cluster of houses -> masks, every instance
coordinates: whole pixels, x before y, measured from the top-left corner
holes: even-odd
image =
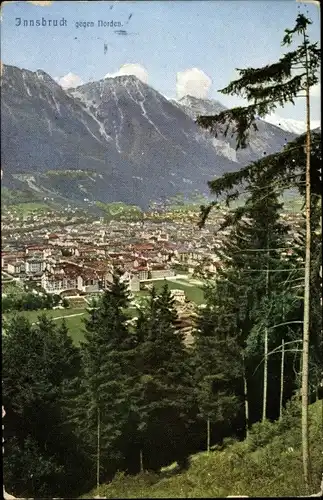
[[[80,293],[85,294],[97,292],[106,288],[108,283],[112,280],[113,270],[117,268],[123,271],[122,279],[126,282],[131,292],[139,291],[141,282],[174,276],[175,272],[172,268],[172,261],[179,259],[174,249],[170,247],[156,250],[155,245],[149,244],[138,244],[127,250],[115,252],[107,245],[87,245],[70,248],[66,251],[67,247],[55,244],[53,238],[51,244],[27,246],[23,249],[2,251],[1,257],[2,271],[9,274],[12,278],[21,281],[37,281],[47,293],[76,295]]]
[[[6,226],[2,237],[1,266],[3,279],[38,283],[46,293],[76,298],[81,301],[89,294],[97,293],[105,289],[112,279],[114,268],[122,270],[122,279],[127,285],[130,292],[137,292],[141,289],[151,286],[154,280],[170,278],[176,274],[189,274],[198,273],[215,274],[221,263],[214,250],[221,247],[223,240],[230,234],[226,231],[216,233],[223,216],[213,216],[200,231],[184,214],[182,219],[165,222],[139,222],[111,221],[107,224],[102,220],[97,221],[76,219],[69,219],[63,214],[55,217],[47,215],[32,216],[30,221],[23,221],[7,216],[2,227]],[[179,326],[184,332],[189,344],[192,340],[190,334],[194,320],[194,305],[187,301],[183,290],[171,290],[176,302],[179,316]],[[290,236],[292,243],[295,232],[299,232],[300,218],[295,214],[282,214],[282,219],[291,226]],[[293,244],[282,252],[284,259],[289,259],[293,253]]]
[[[118,267],[124,271],[124,279],[132,292],[139,291],[141,282],[174,276],[175,271],[192,274],[198,270],[215,274],[221,263],[213,250],[220,247],[223,240],[228,234],[221,230],[221,235],[217,235],[215,229],[222,219],[211,222],[199,231],[188,221],[183,221],[160,223],[144,222],[146,223],[112,221],[107,225],[102,220],[74,225],[63,224],[51,233],[42,228],[34,228],[33,236],[29,236],[27,240],[19,232],[19,241],[10,241],[8,237],[3,238],[1,255],[2,271],[9,274],[14,279],[22,281],[29,280],[39,282],[47,293],[63,293],[74,290],[75,293],[92,293],[104,289],[111,278],[114,268]],[[297,231],[300,219],[293,214],[282,213],[282,219],[292,226],[291,236]],[[294,250],[286,249],[285,259],[289,257]]]
[[[171,245],[156,245],[149,243],[139,243],[126,250],[113,251],[104,245],[80,245],[76,247],[69,247],[69,255],[66,257],[66,245],[56,244],[58,238],[50,238],[51,243],[46,243],[35,245],[28,245],[18,250],[3,250],[1,256],[2,272],[4,277],[27,283],[31,281],[40,284],[45,292],[51,294],[59,294],[63,297],[74,297],[81,295],[93,294],[105,289],[112,280],[114,268],[122,269],[123,273],[121,278],[127,285],[130,292],[137,292],[143,287],[153,286],[153,280],[161,279],[174,276],[175,272],[172,268],[173,262],[187,261],[193,258],[192,252],[180,253]],[[183,331],[187,345],[192,344],[193,340],[191,335],[194,319],[194,305],[187,301],[184,290],[175,289],[170,291],[175,301],[178,313],[178,327]]]

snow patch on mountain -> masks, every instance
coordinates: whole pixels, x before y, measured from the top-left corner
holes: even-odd
[[[224,156],[234,162],[238,162],[236,150],[231,147],[229,143],[222,140],[220,140],[216,138],[212,138],[212,143],[217,153],[223,156]]]
[[[286,131],[294,133],[299,135],[304,133],[306,130],[306,125],[305,121],[291,119],[287,118],[287,119],[283,118],[275,114],[267,115],[264,119],[266,122],[276,126]],[[320,127],[320,120],[311,120],[311,129],[314,129]]]

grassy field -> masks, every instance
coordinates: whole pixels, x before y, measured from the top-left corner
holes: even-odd
[[[68,309],[64,309],[37,311],[31,311],[17,312],[3,315],[3,319],[11,319],[9,318],[18,314],[27,318],[33,323],[37,321],[38,316],[43,313],[52,318],[57,324],[61,323],[64,316],[69,333],[72,338],[75,345],[79,345],[80,342],[84,340],[84,319],[87,315],[86,308],[72,308]],[[130,318],[137,315],[137,309],[134,307],[130,307],[128,311]]]
[[[301,448],[300,409],[296,415],[294,411],[287,413],[282,421],[273,423],[257,424],[253,427],[248,438],[244,442],[231,441],[226,445],[214,447],[210,453],[202,452],[192,456],[188,470],[179,472],[176,462],[164,468],[158,473],[145,472],[136,476],[129,476],[119,473],[109,484],[105,484],[80,498],[92,498],[96,496],[110,498],[208,498],[244,495],[252,497],[292,497],[306,494],[303,482]],[[318,401],[309,407],[310,435],[310,447],[312,459],[312,480],[311,493],[319,492],[323,464],[322,445],[323,432],[322,423],[322,401]]]
[[[22,216],[24,215],[26,216],[32,213],[37,212],[46,212],[50,210],[50,208],[47,204],[43,203],[36,202],[33,202],[29,203],[21,203],[13,205],[11,205],[10,210],[15,210],[18,214]]]
[[[62,321],[62,317],[65,317],[66,324],[69,330],[69,332],[75,344],[78,345],[80,341],[84,340],[84,329],[83,320],[86,314],[86,310],[79,308],[73,308],[69,309],[60,309],[39,311],[30,311],[18,312],[7,314],[2,317],[5,319],[11,319],[9,318],[18,314],[24,316],[29,319],[29,321],[33,323],[37,321],[38,316],[43,313],[50,317],[54,319],[55,322],[59,323]]]
[[[28,311],[5,314],[2,318],[7,319],[18,314],[27,317],[30,321],[32,323],[36,322],[39,315],[43,313],[52,318],[58,323],[62,321],[62,317],[65,317],[65,321],[75,345],[78,345],[84,338],[84,326],[83,321],[86,316],[86,306],[85,302],[83,307],[73,307],[66,309],[61,309],[37,311]],[[175,281],[163,280],[160,280],[152,282],[158,291],[160,291],[166,282],[170,289],[180,289],[184,290],[188,299],[198,304],[204,303],[203,290],[196,285],[184,280]],[[133,317],[137,315],[137,311],[135,307],[130,307],[128,312],[130,317]],[[133,294],[136,296],[143,296],[148,295],[149,291],[141,291]]]
[[[69,330],[69,333],[72,338],[75,345],[79,345],[80,342],[84,340],[84,326],[83,321],[86,316],[86,313],[81,316],[77,316],[69,318],[66,318],[66,323]]]
[[[179,289],[184,290],[186,295],[187,299],[198,304],[202,304],[204,301],[204,295],[203,291],[200,286],[192,283],[188,280],[182,279],[174,280],[170,281],[168,278],[167,280],[161,279],[162,280],[151,281],[150,283],[154,285],[157,291],[160,291],[165,284],[166,283],[170,289]]]

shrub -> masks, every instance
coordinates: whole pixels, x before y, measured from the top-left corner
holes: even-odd
[[[247,443],[250,451],[254,451],[258,448],[264,447],[267,444],[272,441],[273,438],[278,434],[280,430],[276,423],[273,423],[267,420],[263,422],[258,422],[254,424],[250,430],[249,435],[247,439]]]
[[[282,419],[278,421],[278,425],[280,432],[288,431],[291,427],[298,426],[301,418],[301,405],[299,400],[295,395],[291,400],[287,402],[286,407],[283,411]]]
[[[69,308],[70,304],[68,300],[69,299],[63,298],[62,301],[62,306],[65,308]]]
[[[237,440],[233,437],[225,437],[223,440],[222,445],[222,449],[226,448],[233,445],[237,443]]]

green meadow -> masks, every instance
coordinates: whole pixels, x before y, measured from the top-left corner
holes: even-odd
[[[38,322],[37,321],[38,316],[44,313],[56,322],[60,323],[64,317],[70,334],[75,344],[78,345],[84,338],[84,319],[87,314],[85,303],[83,307],[62,309],[13,312],[3,315],[4,320],[9,319],[17,315],[25,316],[32,323]],[[182,279],[173,281],[161,279],[151,282],[155,287],[157,291],[161,291],[162,288],[166,283],[170,289],[180,289],[185,291],[187,299],[201,305],[204,301],[203,289],[195,284],[190,283],[190,281]],[[128,311],[131,318],[137,315],[137,311],[135,307],[131,306]],[[148,295],[148,290],[144,290],[133,294],[135,297]]]
[[[152,281],[146,283],[151,283],[155,287],[157,291],[160,291],[165,284],[167,284],[170,290],[177,289],[184,290],[187,299],[199,305],[204,303],[204,294],[202,289],[202,285],[199,286],[194,283],[194,284],[188,280],[184,279],[180,279],[168,280],[162,279],[160,280]]]
[[[83,320],[86,314],[86,309],[76,308],[70,309],[40,310],[34,311],[12,312],[3,316],[4,320],[12,318],[17,315],[23,316],[29,319],[30,322],[33,323],[37,322],[38,316],[45,313],[49,317],[50,317],[56,322],[62,322],[63,318],[65,318],[66,324],[69,330],[69,332],[75,344],[78,345],[80,341],[84,340],[84,329]]]

